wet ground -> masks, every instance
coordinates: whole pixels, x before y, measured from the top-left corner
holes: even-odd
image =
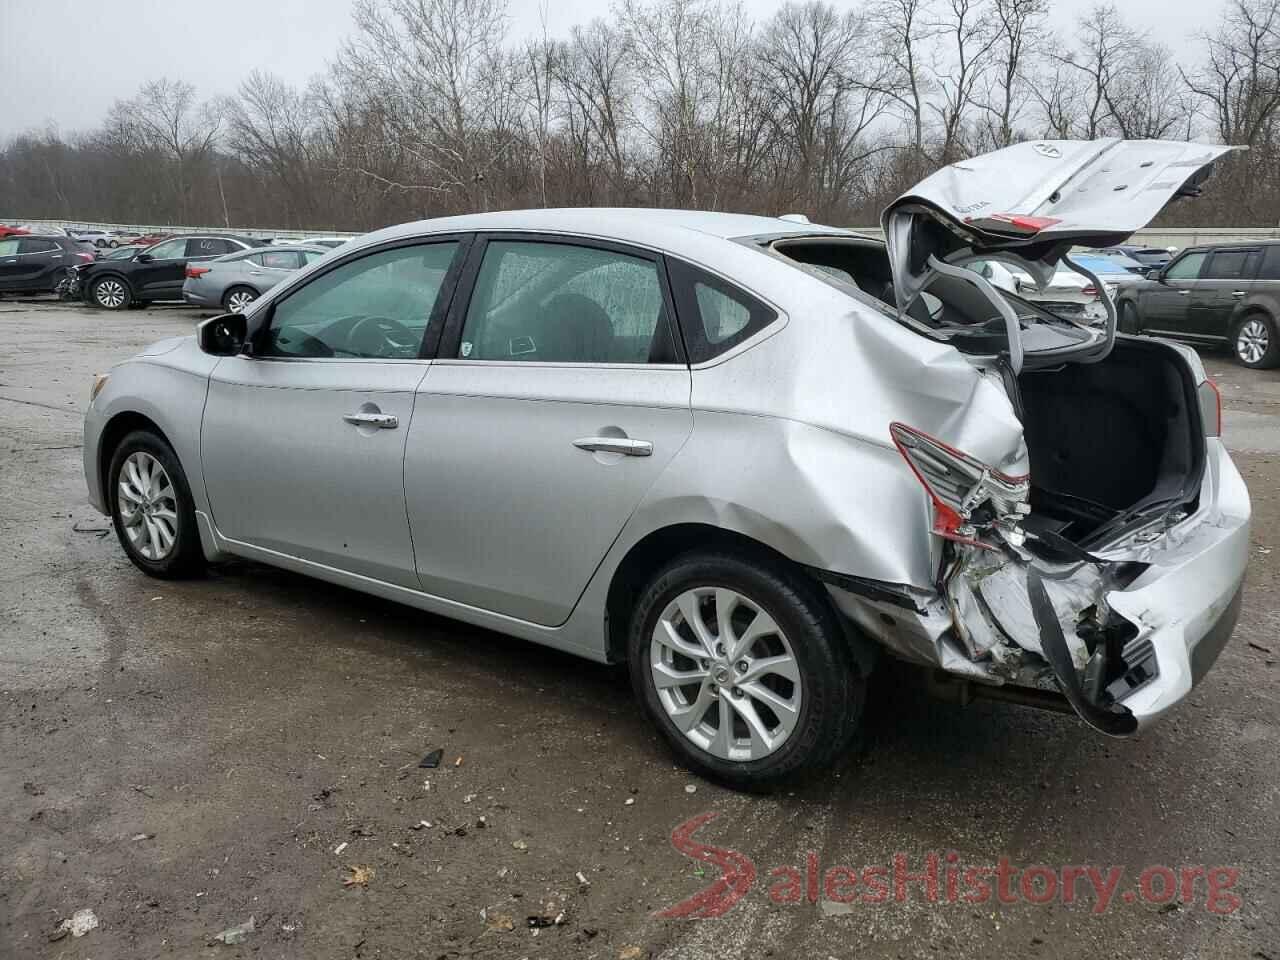
[[[1225,398],[1227,439],[1255,497],[1254,555],[1242,621],[1213,672],[1170,720],[1132,740],[1106,741],[1073,718],[997,704],[957,706],[925,699],[907,674],[878,674],[861,739],[840,770],[794,793],[764,799],[725,792],[676,769],[632,702],[624,673],[264,567],[237,563],[191,583],[149,581],[133,568],[85,497],[80,462],[81,420],[91,376],[156,338],[190,330],[199,315],[175,307],[116,313],[12,300],[0,302],[0,790],[0,957],[534,958],[925,957],[948,955],[1280,958],[1280,604],[1275,590],[1280,551],[1280,371],[1252,372],[1208,356]],[[672,847],[672,830],[706,813],[695,839],[738,854],[738,877],[756,876],[739,901],[717,918],[672,920],[655,915],[712,884],[721,871]],[[1046,874],[1011,878],[1002,904],[996,877],[984,903],[963,872],[1000,866],[1054,868],[1056,892],[1045,904]],[[1070,904],[1062,896],[1063,865],[1096,867],[1109,902],[1082,879]],[[895,889],[895,854],[905,874],[927,874],[930,854],[939,857],[937,891],[921,878]],[[57,929],[79,909],[91,910],[99,925],[79,938]],[[253,918],[254,929],[229,946],[214,937]],[[417,767],[431,749],[444,748],[439,769]],[[1168,867],[1179,894],[1163,901]]]

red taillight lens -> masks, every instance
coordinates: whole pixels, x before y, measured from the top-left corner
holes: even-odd
[[[1212,379],[1206,378],[1199,386],[1197,392],[1205,435],[1209,437],[1220,437],[1222,420],[1221,414],[1222,408],[1220,391]]]
[[[932,533],[947,539],[989,549],[995,546],[979,539],[980,533],[996,528],[1008,539],[1021,541],[1016,529],[1016,522],[1028,512],[1029,477],[1007,475],[925,433],[898,422],[890,423],[890,433],[896,447],[928,494],[933,506]],[[982,517],[977,516],[979,510],[985,511]]]
[[[984,216],[966,218],[965,222],[979,228],[995,232],[1013,233],[1028,236],[1034,235],[1061,222],[1059,218],[1027,216],[1012,214],[997,213]]]
[[[204,274],[210,272],[211,268],[198,266],[187,266],[185,274],[187,278],[198,278]]]
[[[1098,294],[1098,288],[1094,285],[1090,284],[1085,286],[1081,289],[1081,293],[1086,296],[1092,296],[1096,297]]]
[[[76,253],[75,256],[83,262],[89,263],[94,261],[94,256],[90,254],[86,253]]]

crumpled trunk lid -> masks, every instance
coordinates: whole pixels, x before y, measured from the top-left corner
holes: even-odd
[[[1196,195],[1214,160],[1235,147],[1160,140],[1127,141],[1109,138],[1091,141],[1052,140],[1021,143],[941,168],[886,207],[882,219],[899,310],[905,310],[928,282],[932,269],[930,257],[950,263],[977,254],[997,254],[1022,263],[1043,284],[1063,255],[1072,245],[1105,246],[1119,243],[1150,222],[1175,196]]]

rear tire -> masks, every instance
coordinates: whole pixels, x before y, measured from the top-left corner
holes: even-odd
[[[757,792],[774,790],[826,768],[850,742],[864,703],[865,682],[856,672],[840,623],[818,588],[797,573],[771,561],[710,552],[694,552],[676,558],[654,577],[634,607],[628,646],[630,675],[637,698],[680,762],[706,778],[734,789]]]
[[[1237,323],[1232,335],[1232,350],[1238,362],[1247,367],[1258,369],[1272,368],[1280,364],[1280,341],[1274,321],[1265,314],[1255,312],[1245,316]]]
[[[113,310],[119,310],[127,308],[133,299],[128,283],[118,277],[110,276],[95,281],[91,289],[91,301],[96,305],[104,309]]]
[[[259,294],[256,290],[244,285],[238,285],[231,288],[223,295],[223,306],[229,312],[241,313],[252,302],[258,298]]]
[[[163,579],[178,579],[197,575],[204,571],[205,561],[195,517],[193,500],[185,474],[175,453],[166,441],[150,431],[135,431],[125,436],[114,452],[108,472],[106,491],[116,534],[129,559],[141,570],[151,576]]]

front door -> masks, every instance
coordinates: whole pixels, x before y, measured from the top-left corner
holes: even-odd
[[[415,392],[428,372],[429,362],[420,358],[424,333],[438,301],[447,300],[449,269],[460,244],[446,241],[379,248],[342,261],[267,306],[267,320],[254,337],[252,355],[222,359],[212,374],[202,429],[203,471],[214,524],[222,535],[236,541],[401,586],[417,587],[413,548],[405,513],[403,458],[414,414]]]
[[[542,625],[562,624],[625,523],[691,432],[690,372],[676,350],[663,262],[654,254],[588,241],[507,236],[476,243],[465,276],[475,278],[469,298],[460,291],[437,359],[420,387],[405,457],[406,498],[422,589],[434,595]]]
[[[1261,258],[1261,248],[1232,247],[1215,250],[1210,256],[1192,295],[1186,331],[1193,336],[1220,339],[1230,339],[1236,306],[1250,294]]]
[[[150,258],[144,262],[139,261],[131,275],[135,292],[141,299],[180,299],[181,286],[185,279],[187,238],[174,238],[163,242],[147,250],[144,255]]]
[[[1187,326],[1192,293],[1199,282],[1198,278],[1208,254],[1202,250],[1187,252],[1173,262],[1164,270],[1161,281],[1145,283],[1139,293],[1139,309],[1143,331],[1151,333],[1167,333],[1182,337],[1188,333]]]

